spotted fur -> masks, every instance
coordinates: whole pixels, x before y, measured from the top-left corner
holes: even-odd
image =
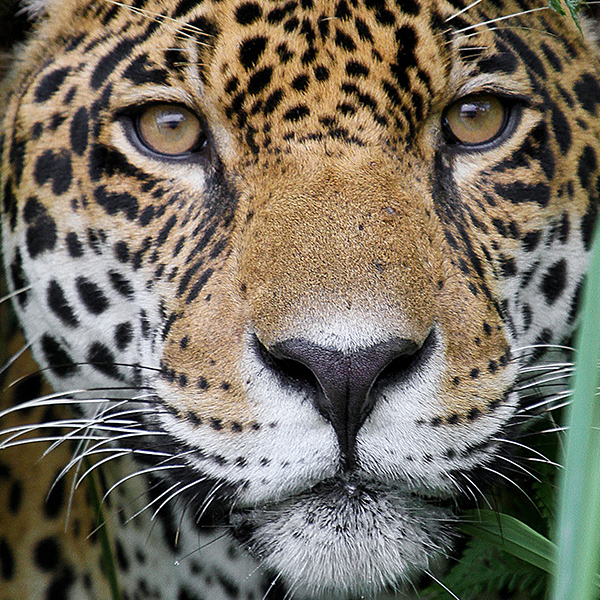
[[[348,598],[400,585],[430,570],[451,552],[456,534],[454,508],[464,497],[477,496],[490,478],[504,478],[518,414],[527,407],[518,378],[550,348],[573,334],[578,295],[586,272],[600,194],[600,75],[592,20],[584,22],[585,35],[540,0],[255,0],[44,0],[25,3],[36,23],[25,44],[17,47],[1,93],[4,110],[0,136],[3,258],[14,307],[32,352],[55,393],[34,406],[78,405],[76,415],[34,415],[47,427],[49,440],[73,440],[75,483],[89,470],[115,504],[106,525],[124,598]],[[36,507],[27,534],[47,540],[52,569],[31,550],[16,550],[17,532],[0,535],[1,589],[20,590],[34,560],[34,583],[49,599],[61,576],[65,599],[106,597],[108,567],[98,568],[101,553],[77,533],[45,535],[44,508]],[[155,102],[182,104],[199,116],[208,138],[204,150],[178,157],[162,157],[138,141],[135,112]],[[444,111],[461,97],[484,93],[500,97],[509,108],[502,132],[490,143],[472,147],[450,142],[444,131]],[[19,407],[6,410],[5,441],[7,524],[30,522],[10,515],[23,478],[13,436],[32,429]],[[93,502],[75,495],[72,510],[94,514]]]

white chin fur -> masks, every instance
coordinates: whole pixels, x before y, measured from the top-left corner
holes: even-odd
[[[389,586],[399,586],[406,582],[416,573],[429,570],[433,563],[445,556],[451,545],[448,527],[452,514],[443,508],[431,506],[400,491],[340,482],[320,486],[302,495],[275,505],[252,509],[242,514],[234,514],[232,520],[234,528],[249,525],[254,530],[249,544],[251,552],[269,569],[280,574],[297,598],[328,599],[346,598],[350,595],[373,594]]]

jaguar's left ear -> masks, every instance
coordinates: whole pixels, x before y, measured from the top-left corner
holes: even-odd
[[[21,6],[21,11],[28,15],[30,19],[34,20],[46,14],[50,0],[17,0],[17,4]]]
[[[581,23],[585,38],[595,43],[600,52],[600,5],[592,3],[583,6]]]

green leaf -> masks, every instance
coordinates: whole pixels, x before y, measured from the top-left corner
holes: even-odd
[[[482,540],[474,539],[469,541],[459,561],[444,579],[442,584],[462,600],[472,600],[490,597],[495,597],[500,590],[511,597],[519,593],[530,600],[542,600],[545,590],[546,574],[534,567],[526,563]],[[420,595],[425,600],[450,600],[451,596],[444,588],[436,584],[433,584]]]
[[[560,1],[561,0],[548,0],[549,4],[550,7],[557,12],[562,15],[566,15],[566,13]]]
[[[600,287],[600,246],[597,235],[592,254],[592,262],[585,287],[577,345],[577,362],[575,371],[573,400],[569,408],[567,417],[568,433],[566,438],[565,467],[560,486],[557,537],[558,548],[557,565],[553,595],[554,600],[589,600],[598,596],[595,586],[600,555],[600,404],[597,393],[599,381],[600,343],[599,327],[600,319],[600,303],[597,298]]]
[[[113,550],[113,546],[110,540],[104,515],[101,498],[99,491],[99,485],[94,474],[89,474],[86,479],[88,490],[91,498],[91,502],[97,514],[99,525],[97,531],[100,540],[101,548],[101,559],[103,568],[109,585],[111,596],[110,600],[122,600],[122,596],[118,580],[116,561]],[[88,459],[84,459],[86,470],[90,468],[90,463]]]
[[[580,30],[581,31],[579,16],[579,13],[583,4],[585,4],[585,0],[547,0],[550,7],[561,15],[566,16],[566,12],[563,6],[563,1],[566,6],[572,19]]]
[[[471,522],[463,524],[461,528],[464,532],[478,539],[486,541],[518,558],[527,562],[549,573],[554,570],[556,546],[549,540],[524,523],[508,515],[485,510],[470,511],[465,515],[471,518]]]

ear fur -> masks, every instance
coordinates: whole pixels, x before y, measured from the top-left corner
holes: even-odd
[[[0,0],[0,80],[13,59],[13,51],[18,44],[24,40],[31,27],[30,14],[29,8],[25,8],[20,0]],[[39,4],[45,4],[41,0],[35,0]]]
[[[585,8],[581,21],[581,25],[584,36],[596,49],[600,54],[600,6],[591,4]]]
[[[46,13],[49,4],[49,0],[21,0],[20,3],[22,7],[22,11],[29,16],[30,19],[34,19],[38,18]]]

